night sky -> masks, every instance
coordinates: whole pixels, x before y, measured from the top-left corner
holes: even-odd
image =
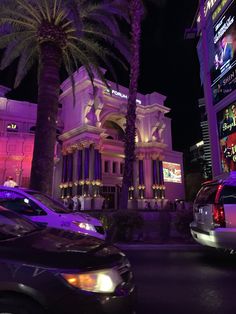
[[[173,145],[174,149],[182,151],[188,149],[188,147],[201,139],[200,120],[200,116],[197,102],[198,98],[202,97],[202,91],[199,78],[199,67],[196,50],[196,40],[184,40],[184,29],[190,27],[197,8],[198,0],[145,0],[146,10],[146,16],[142,26],[142,39],[141,64],[139,86],[139,92],[144,93],[159,92],[167,96],[165,105],[171,108],[172,128]],[[36,69],[33,69],[22,83],[19,88],[9,94],[9,98],[31,101],[37,102],[37,87]],[[10,68],[0,73],[0,84],[12,87],[16,64],[13,64]],[[127,86],[128,82],[128,74],[119,70],[118,75],[119,83]],[[157,3],[162,3],[161,8]]]

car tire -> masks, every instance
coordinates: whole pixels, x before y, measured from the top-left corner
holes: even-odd
[[[43,310],[40,305],[34,302],[29,299],[23,297],[19,297],[14,295],[10,296],[8,296],[0,297],[0,314],[46,314]]]

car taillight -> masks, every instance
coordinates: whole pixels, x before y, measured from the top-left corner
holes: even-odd
[[[214,204],[213,207],[213,220],[216,226],[225,227],[225,217],[224,208],[222,204]]]

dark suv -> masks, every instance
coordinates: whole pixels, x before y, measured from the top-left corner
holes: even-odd
[[[194,220],[190,226],[192,235],[195,240],[201,244],[212,247],[232,250],[236,250],[236,178],[233,173],[228,179],[208,182],[204,184],[198,193],[195,200],[193,209],[194,213]]]
[[[107,244],[101,240],[89,236],[58,229],[40,227],[28,220],[12,212],[0,207],[0,313],[17,314],[67,314],[78,313],[82,314],[95,313],[133,313],[132,303],[134,287],[130,265],[125,255],[115,247]]]

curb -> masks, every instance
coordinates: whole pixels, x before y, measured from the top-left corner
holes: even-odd
[[[197,244],[123,244],[117,243],[114,245],[123,250],[186,250],[197,251],[202,249],[203,247]]]

